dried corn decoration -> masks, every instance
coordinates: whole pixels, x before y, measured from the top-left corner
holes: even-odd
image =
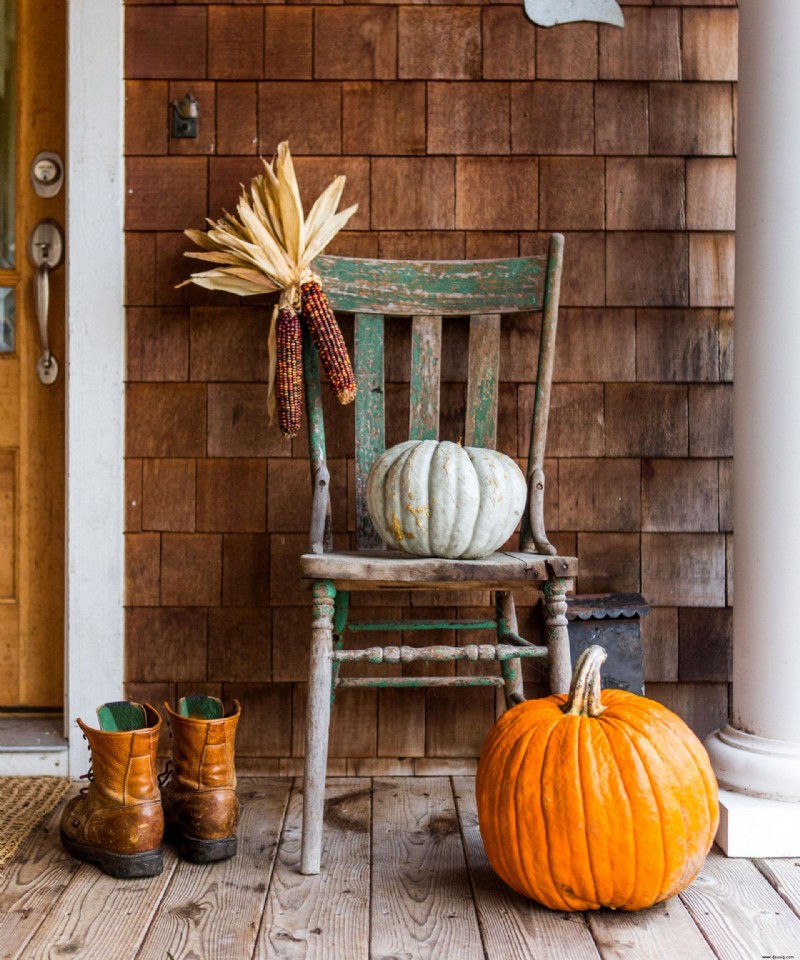
[[[295,436],[299,433],[302,414],[303,391],[302,332],[300,317],[296,311],[288,306],[279,311],[277,329],[275,389],[278,423],[281,432],[287,439]]]
[[[321,363],[327,375],[332,389],[338,400],[343,404],[351,403],[355,399],[356,386],[352,367],[343,337],[328,300],[317,278],[303,284],[301,290],[302,314],[319,354]]]
[[[184,233],[202,249],[185,255],[212,263],[212,268],[191,275],[186,282],[243,296],[280,292],[279,301],[273,311],[268,338],[269,360],[269,386],[268,415],[271,423],[277,407],[280,432],[291,438],[299,432],[302,403],[302,334],[300,312],[304,315],[333,389],[341,403],[350,403],[355,397],[355,381],[343,337],[318,279],[311,269],[311,264],[356,211],[357,204],[337,213],[346,178],[338,175],[314,203],[305,217],[288,144],[282,142],[272,163],[264,161],[264,173],[253,178],[249,194],[243,186],[235,215],[225,212],[221,219],[209,222],[208,232],[190,229]]]

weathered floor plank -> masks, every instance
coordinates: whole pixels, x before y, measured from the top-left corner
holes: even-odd
[[[443,778],[386,778],[373,781],[373,844],[371,957],[378,960],[401,957],[405,960],[426,960],[452,957],[461,960],[483,960],[484,956],[450,782]]]
[[[800,942],[800,920],[749,860],[727,858],[714,847],[700,876],[680,896],[698,926],[721,960],[741,960],[746,957],[783,956],[797,956]]]
[[[328,780],[325,795],[325,813],[321,873],[315,876],[304,876],[299,873],[302,811],[302,791],[299,784],[291,796],[255,956],[259,960],[274,958],[286,960],[366,960],[369,955],[369,915],[371,783],[368,779],[345,778],[340,780]]]
[[[24,956],[28,944],[49,913],[59,912],[58,902],[79,868],[79,863],[64,851],[59,841],[59,824],[63,804],[78,792],[78,787],[74,786],[62,803],[51,814],[43,824],[32,832],[11,862],[0,871],[0,957],[9,960]]]
[[[675,897],[663,903],[642,911],[632,912],[601,910],[588,913],[589,924],[602,960],[714,960],[715,955],[679,898]]]
[[[165,849],[163,873],[157,877],[125,880],[112,878],[89,864],[82,864],[58,904],[58,909],[51,911],[25,949],[24,960],[42,960],[54,957],[74,956],[84,960],[106,960],[110,957],[134,956],[163,898],[179,859],[171,849]]]
[[[181,960],[208,960],[212,958],[249,958],[253,952],[277,850],[291,784],[290,780],[248,780],[241,781],[239,790],[242,806],[238,835],[238,854],[231,859],[211,864],[180,863],[138,953],[137,960],[165,960],[169,953]]]
[[[473,777],[454,777],[453,782],[457,808],[479,921],[487,960],[545,960],[598,960],[599,956],[583,913],[572,914],[552,911],[518,894],[499,879],[490,866],[479,832]]]
[[[782,859],[766,859],[753,861],[756,867],[791,908],[796,915],[800,916],[800,858],[784,858]]]

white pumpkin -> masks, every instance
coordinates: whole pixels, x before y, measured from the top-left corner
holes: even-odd
[[[487,556],[504,544],[513,532],[524,510],[527,492],[524,475],[515,462],[507,456],[494,450],[461,446],[450,441],[412,440],[393,446],[382,454],[372,466],[367,483],[367,508],[376,530],[387,545],[417,556],[474,559]]]

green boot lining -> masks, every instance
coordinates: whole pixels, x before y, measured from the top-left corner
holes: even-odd
[[[99,707],[97,712],[101,730],[107,732],[135,731],[146,727],[146,714],[144,708],[138,703],[127,701],[105,703]]]
[[[217,697],[203,696],[190,696],[181,698],[178,711],[181,716],[197,719],[212,720],[221,719],[223,715],[223,704]]]

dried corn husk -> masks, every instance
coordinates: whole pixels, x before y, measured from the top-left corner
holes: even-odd
[[[316,200],[305,218],[288,142],[282,142],[272,162],[263,161],[265,171],[252,179],[249,194],[244,186],[234,215],[227,212],[218,220],[208,220],[209,231],[188,229],[184,232],[201,250],[186,251],[186,256],[213,264],[210,268],[193,274],[185,283],[194,283],[202,287],[247,296],[281,291],[279,302],[274,308],[268,340],[269,360],[269,386],[268,415],[272,423],[275,409],[275,382],[277,359],[277,324],[280,310],[301,310],[301,285],[317,279],[309,266],[357,210],[357,203],[337,213],[346,178],[342,175],[335,178]]]

